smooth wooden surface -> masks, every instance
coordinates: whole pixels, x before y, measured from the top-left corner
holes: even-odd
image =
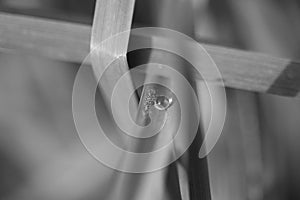
[[[20,16],[3,13],[0,16],[0,51],[19,51],[27,53],[32,53],[63,61],[72,62],[81,62],[89,54],[91,26],[58,21],[22,16]],[[209,45],[203,45],[216,63],[222,75],[225,85],[229,87],[258,92],[274,94],[285,96],[299,96],[300,82],[300,64],[289,59],[285,59],[277,58],[260,54],[231,49]],[[161,41],[166,39],[159,36],[133,35],[131,39],[150,39],[156,41]],[[211,74],[211,79],[215,82],[214,77]],[[209,71],[202,72],[209,74]]]
[[[101,76],[100,84],[99,84],[108,106],[111,104],[111,96],[116,83],[121,77],[125,73],[129,70],[128,64],[126,58],[129,40],[133,14],[134,10],[135,0],[129,0],[125,1],[119,0],[97,0],[96,2],[95,11],[91,35],[90,49],[91,53],[90,58],[95,75],[98,80]],[[121,111],[124,106],[124,102],[122,100],[122,94],[118,94],[117,99],[119,99],[116,109]],[[130,77],[126,79],[127,86],[133,94],[134,92],[133,85]],[[111,36],[119,34],[127,30],[128,34],[122,34],[121,38],[119,38],[108,40]],[[137,100],[134,98],[133,105],[129,107],[137,107]],[[112,64],[115,67],[110,67],[107,65],[114,61]]]
[[[97,0],[96,3],[94,18],[92,29],[90,48],[91,52],[91,63],[97,78],[101,77],[102,81],[99,82],[99,87],[101,88],[102,94],[108,107],[111,106],[113,91],[117,82],[129,69],[126,57],[128,46],[133,15],[135,0]],[[111,179],[111,186],[107,192],[106,200],[107,199],[115,200],[113,199],[132,199],[136,192],[136,188],[132,185],[138,180],[134,175],[115,171]],[[127,112],[126,107],[127,109],[127,102],[124,102],[124,92],[120,93],[117,93],[115,97],[117,100],[113,107],[119,112]],[[128,34],[122,35],[124,37],[110,40],[104,43],[103,42],[112,36],[123,32],[128,30]],[[126,159],[127,154],[122,155],[124,156],[118,158],[121,166],[128,165],[128,159]],[[131,78],[126,78],[126,85],[130,90],[133,95],[134,90]],[[134,97],[133,103],[130,107],[134,109],[134,113],[136,113],[137,107],[137,99]],[[109,67],[106,71],[104,62],[110,64],[113,60],[113,67]],[[127,149],[129,144],[129,139],[125,138],[122,142],[124,143]],[[118,120],[122,120],[122,115],[114,116],[114,121]],[[124,134],[121,130],[119,134]]]

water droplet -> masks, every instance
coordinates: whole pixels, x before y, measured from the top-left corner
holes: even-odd
[[[165,96],[157,96],[156,99],[155,104],[155,108],[162,111],[165,110],[166,110],[171,106],[172,102],[173,101],[171,97],[169,98]]]

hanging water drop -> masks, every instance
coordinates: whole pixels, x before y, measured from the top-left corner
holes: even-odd
[[[155,105],[154,105],[156,109],[163,111],[163,110],[167,110],[171,105],[173,101],[173,99],[171,97],[169,98],[165,96],[157,96],[155,101]]]

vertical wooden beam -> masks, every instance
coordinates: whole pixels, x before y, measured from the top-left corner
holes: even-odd
[[[95,10],[90,47],[91,51],[91,62],[97,79],[99,79],[102,74],[105,73],[101,78],[99,85],[106,104],[108,106],[110,106],[112,94],[115,85],[122,75],[129,70],[126,56],[127,52],[131,26],[135,2],[135,0],[97,0]],[[126,185],[127,178],[133,175],[116,171],[112,177],[110,182],[111,186],[107,192],[105,199],[113,200],[118,199],[128,199],[126,194],[131,194],[132,188],[130,185]],[[124,111],[123,93],[118,93],[115,97],[117,100],[115,106],[120,112]],[[133,94],[134,91],[130,76],[126,80],[126,87],[128,87]],[[137,98],[130,102],[134,105],[129,105],[133,109],[137,110]],[[110,40],[106,40],[123,32],[127,32],[120,37]],[[109,66],[103,66],[103,63],[111,63],[111,61],[115,61]],[[123,158],[120,157],[120,164],[122,165]],[[120,116],[113,116],[119,118],[118,120],[122,120]]]
[[[91,53],[92,65],[97,78],[104,72],[107,66],[103,66],[103,62],[109,60],[117,60],[108,69],[100,84],[100,87],[109,105],[113,88],[117,80],[128,70],[128,66],[126,57],[128,46],[134,8],[135,0],[97,0],[95,10],[90,47],[91,49]],[[126,31],[126,34],[122,34],[123,37],[105,42],[104,41],[116,35]],[[127,79],[128,87],[132,87],[131,80]],[[122,102],[120,102],[120,107],[122,106]],[[120,95],[120,100],[122,99]]]

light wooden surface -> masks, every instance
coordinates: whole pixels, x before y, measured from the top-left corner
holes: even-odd
[[[19,51],[27,53],[32,53],[45,56],[54,59],[70,62],[82,62],[89,52],[91,29],[90,25],[84,25],[45,19],[41,19],[30,17],[14,15],[3,13],[0,16],[0,51]],[[229,87],[258,92],[274,94],[285,96],[299,96],[300,82],[300,64],[289,59],[285,59],[268,56],[257,53],[248,52],[220,47],[209,45],[203,45],[216,63],[222,75],[225,85]],[[166,39],[159,36],[132,35],[132,39],[151,39],[158,42]],[[213,76],[210,76],[212,80],[217,81]],[[202,71],[209,75],[210,71]]]
[[[90,42],[91,55],[90,59],[97,79],[101,78],[99,85],[108,108],[111,107],[112,98],[112,94],[117,82],[129,69],[126,56],[128,47],[133,14],[135,2],[135,0],[97,0],[96,3],[94,18],[91,35],[91,44]],[[114,171],[114,176],[111,177],[111,186],[106,193],[106,199],[114,200],[115,199],[132,199],[136,192],[136,187],[132,186],[138,180],[133,174]],[[120,114],[120,112],[127,113],[127,106],[125,101],[124,103],[124,91],[115,95],[116,100],[114,105],[114,109],[118,110],[118,115],[115,115],[113,120],[124,120]],[[120,166],[129,165],[126,152],[125,154],[118,158]],[[131,78],[129,76],[125,82],[131,94],[133,94],[134,90]],[[107,40],[112,36],[123,32],[128,30],[128,34],[122,34],[122,37],[111,40]],[[137,99],[134,98],[131,108],[134,109],[134,113],[136,113],[137,107]],[[128,148],[130,139],[126,138],[121,141],[125,144],[125,148]],[[113,61],[112,66],[106,70],[105,62],[109,64]],[[121,132],[120,134],[125,134]]]
[[[128,64],[126,58],[129,40],[133,14],[134,10],[135,0],[129,0],[125,1],[119,0],[96,0],[95,12],[91,34],[90,50],[91,52],[90,59],[95,75],[98,80],[101,78],[99,85],[107,105],[110,106],[112,93],[117,82],[121,77],[125,73],[129,70]],[[117,102],[115,106],[117,110],[127,112],[127,110],[124,110],[123,94],[116,94]],[[130,76],[126,80],[126,85],[133,94],[134,92],[133,86]],[[108,40],[110,37],[121,33],[127,31],[129,34],[122,34],[122,36],[114,39]],[[132,103],[131,108],[137,108],[137,98]],[[109,63],[113,65],[113,67],[109,67]]]

